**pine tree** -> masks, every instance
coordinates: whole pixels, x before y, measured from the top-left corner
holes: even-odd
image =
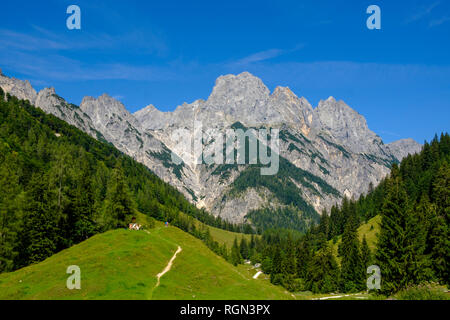
[[[243,259],[249,259],[249,246],[248,248],[247,240],[243,237],[241,238],[240,247],[240,253]]]
[[[302,240],[301,243],[297,249],[297,257],[296,272],[299,278],[306,279],[308,275],[308,270],[311,263],[313,257],[313,253],[311,241],[308,236],[307,234]]]
[[[47,176],[42,174],[35,174],[29,184],[30,188],[27,193],[27,198],[26,203],[25,214],[23,218],[23,229],[20,235],[21,243],[23,248],[20,265],[26,265],[35,262],[39,262],[51,256],[55,251],[59,240],[57,224],[57,218],[55,217],[56,207],[56,195],[49,189]]]
[[[272,260],[272,274],[278,274],[282,273],[283,268],[282,267],[282,256],[280,247],[277,245],[274,250],[274,252]]]
[[[283,271],[285,275],[295,276],[296,274],[296,252],[292,237],[290,233],[286,241],[284,252],[285,250],[285,255],[283,256],[282,267]]]
[[[108,185],[107,196],[106,214],[107,227],[111,228],[118,227],[125,227],[131,218],[134,213],[134,205],[129,193],[128,187],[126,183],[124,178],[123,171],[120,167],[116,167],[113,171],[113,173]]]
[[[348,218],[342,238],[341,244],[339,248],[339,254],[342,258],[341,263],[341,282],[340,287],[343,292],[356,292],[363,289],[365,284],[364,277],[364,268],[360,250],[360,245],[358,237],[357,228],[358,225],[353,214]]]
[[[329,229],[330,229],[329,224],[329,218],[328,214],[326,210],[323,210],[322,213],[320,220],[319,228],[319,232],[323,234],[326,240],[327,240],[331,239],[329,237],[330,234]]]
[[[239,247],[238,243],[237,238],[235,238],[233,244],[231,251],[231,257],[230,255],[231,261],[231,263],[235,266],[236,266],[241,263],[242,263],[242,256],[241,256]]]
[[[4,159],[0,159],[4,162],[0,167],[0,272],[9,271],[13,270],[14,266],[14,260],[18,253],[16,249],[17,235],[19,228],[19,224],[17,220],[20,218],[17,213],[18,209],[17,202],[17,196],[20,191],[19,182],[19,178],[17,174],[16,156],[12,155],[7,155]]]
[[[339,273],[339,267],[329,246],[327,246],[318,250],[312,259],[308,269],[307,283],[307,287],[314,293],[327,293],[334,292],[338,289]]]
[[[278,243],[275,247],[273,256],[272,261],[271,275],[270,282],[276,285],[282,284],[283,280],[283,275],[286,274],[283,264],[284,255],[282,253],[279,245]]]
[[[228,248],[227,247],[225,243],[223,243],[221,247],[221,256],[226,260],[230,259],[229,258]]]
[[[361,245],[361,257],[363,269],[363,272],[366,272],[367,268],[371,265],[372,265],[372,254],[367,242],[366,237],[364,234],[363,239]]]
[[[443,161],[436,175],[436,178],[433,184],[433,197],[435,200],[436,205],[437,203],[438,214],[442,216],[446,221],[447,225],[450,224],[450,165],[447,161]]]
[[[436,178],[433,184],[433,197],[436,203],[436,207],[431,222],[429,239],[429,243],[431,254],[432,264],[435,276],[439,281],[445,284],[450,284],[450,274],[449,270],[450,252],[450,232],[449,228],[450,222],[450,167],[447,161],[444,161],[438,170]],[[441,140],[446,138],[441,136]]]
[[[383,206],[381,228],[376,255],[377,264],[380,268],[382,277],[381,290],[385,293],[393,293],[410,285],[419,283],[426,279],[427,261],[424,255],[425,247],[425,238],[426,234],[424,228],[418,222],[417,216],[415,216],[409,205],[404,186],[398,174],[398,168],[393,168],[390,179],[387,186],[387,196]]]

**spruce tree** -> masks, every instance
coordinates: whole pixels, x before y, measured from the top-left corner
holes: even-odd
[[[450,252],[450,229],[449,231],[450,223],[450,166],[447,161],[443,161],[437,173],[436,178],[433,184],[433,198],[435,199],[436,207],[431,222],[429,241],[429,245],[431,253],[432,264],[436,279],[444,284],[450,285],[450,274],[449,270]],[[441,140],[445,140],[445,136],[441,136]],[[448,148],[444,145],[441,149]]]
[[[283,258],[284,258],[280,247],[278,243],[275,247],[273,256],[272,260],[271,277],[270,279],[272,284],[281,284],[283,280],[283,274],[285,274],[285,271],[283,265]]]
[[[372,265],[372,253],[368,245],[365,234],[361,243],[361,257],[363,269],[364,274],[370,265]]]
[[[34,174],[32,179],[29,184],[30,189],[27,192],[26,201],[23,220],[23,229],[20,235],[21,245],[23,249],[20,264],[26,265],[30,263],[39,262],[49,257],[55,252],[57,244],[59,240],[59,231],[57,227],[57,217],[55,217],[56,207],[56,194],[51,192],[48,185],[48,177],[43,174]]]
[[[308,269],[307,283],[307,287],[314,293],[327,293],[334,292],[338,289],[339,275],[339,267],[331,250],[330,246],[326,246],[317,251],[312,259]]]
[[[357,230],[357,223],[354,216],[352,214],[347,220],[339,250],[339,254],[342,258],[341,263],[341,279],[340,287],[343,292],[356,292],[362,290],[365,284],[364,277],[364,268],[360,250],[360,245]]]
[[[237,238],[235,238],[233,244],[231,251],[231,257],[230,255],[231,261],[231,263],[235,266],[236,266],[242,262],[242,258],[239,247],[238,243]]]
[[[296,274],[296,252],[293,240],[292,241],[292,237],[289,233],[286,243],[284,251],[285,253],[283,257],[282,266],[283,271],[285,275],[295,276]]]
[[[244,237],[241,238],[240,247],[240,253],[243,259],[249,259],[249,247],[247,241]]]
[[[405,288],[409,285],[419,283],[426,279],[426,273],[427,261],[424,255],[425,247],[425,230],[418,222],[417,216],[413,212],[409,206],[408,199],[404,186],[398,174],[398,168],[394,165],[390,179],[387,185],[387,195],[383,206],[381,228],[378,241],[378,246],[376,254],[376,262],[381,271],[381,288],[382,292],[389,294]]]
[[[299,278],[306,279],[308,275],[309,266],[310,266],[313,256],[312,244],[310,239],[308,235],[306,235],[302,240],[300,245],[299,245],[297,249],[296,272]]]
[[[322,213],[320,220],[319,229],[318,227],[319,232],[323,234],[326,240],[327,240],[331,239],[329,237],[330,234],[329,229],[330,229],[329,224],[329,218],[328,214],[326,210],[323,210]]]
[[[125,181],[123,171],[120,167],[116,167],[113,171],[113,173],[108,185],[107,196],[107,200],[106,213],[109,228],[120,227],[125,227],[131,218],[134,213],[134,206],[133,202],[129,193],[128,186]]]
[[[449,285],[450,283],[449,260],[450,262],[450,250],[449,229],[445,222],[445,220],[442,216],[436,215],[431,222],[430,239],[429,243],[431,247],[431,255],[432,265],[434,273],[435,279],[443,284]]]
[[[18,253],[16,248],[17,234],[19,231],[19,219],[17,202],[18,194],[20,191],[19,182],[19,178],[17,174],[17,164],[16,166],[17,157],[12,155],[6,155],[4,159],[0,159],[3,163],[0,167],[0,272],[9,271],[13,270],[14,266],[14,260]],[[2,147],[5,147],[0,145],[0,152]]]

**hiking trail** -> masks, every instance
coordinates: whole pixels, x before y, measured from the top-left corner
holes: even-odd
[[[175,259],[178,253],[182,251],[182,249],[179,245],[176,251],[165,268],[161,273],[157,274],[157,282],[155,286],[155,288],[159,286],[160,282],[160,278],[171,269],[173,262]]]

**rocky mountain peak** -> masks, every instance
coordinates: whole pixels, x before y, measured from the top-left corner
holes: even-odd
[[[138,126],[136,119],[127,111],[125,107],[121,102],[117,100],[105,93],[97,98],[90,97],[88,96],[83,98],[82,102],[80,105],[80,109],[84,112],[93,120],[96,125],[101,126],[106,126],[111,123],[116,122],[127,122],[134,126]]]
[[[278,86],[274,91],[270,97],[269,102],[267,106],[265,122],[269,124],[286,123],[297,125],[303,128],[304,133],[308,132],[306,127],[309,127],[312,121],[312,114],[313,110],[312,107],[306,99],[302,97],[300,98],[296,95],[287,87],[282,87]]]
[[[52,95],[56,95],[56,92],[54,87],[48,87],[50,88],[45,88],[41,90],[38,94],[39,95],[48,95],[46,96]]]
[[[406,139],[404,139],[398,140],[388,144],[387,147],[390,152],[399,160],[403,159],[405,157],[409,154],[412,154],[420,152],[422,145],[410,138]]]
[[[45,88],[40,91],[37,95],[35,101],[35,105],[43,110],[48,113],[51,113],[58,116],[61,111],[54,107],[58,106],[61,107],[66,105],[65,100],[57,95],[54,87],[48,87],[50,88]]]
[[[319,131],[323,131],[335,137],[337,141],[347,146],[353,151],[358,153],[367,152],[377,153],[380,145],[382,144],[382,139],[369,129],[365,118],[356,111],[351,108],[342,100],[337,101],[334,97],[330,97],[326,100],[320,100],[318,107],[314,111],[314,119],[313,124]]]
[[[272,96],[278,97],[282,96],[294,99],[298,97],[293,93],[289,87],[287,87],[277,86],[274,91],[273,90]]]
[[[238,75],[230,75],[222,76],[218,78],[212,92],[207,101],[208,106],[218,109],[225,110],[236,110],[240,108],[251,108],[263,103],[269,98],[270,92],[269,90],[260,79],[247,72],[244,72]]]
[[[133,116],[137,118],[140,118],[152,113],[157,112],[161,112],[152,104],[149,105],[133,113]]]
[[[55,94],[54,88],[43,89],[37,94],[28,82],[0,75],[0,85],[4,91],[21,99],[27,99],[46,112],[51,113],[97,138],[102,138],[142,163],[160,177],[177,188],[198,205],[227,220],[240,223],[249,211],[270,206],[279,200],[276,192],[263,188],[250,188],[237,197],[224,197],[244,168],[230,166],[224,173],[215,167],[187,163],[182,166],[176,166],[168,160],[175,147],[170,135],[177,129],[191,129],[195,121],[202,121],[204,129],[209,125],[222,130],[239,121],[248,127],[261,125],[282,128],[280,135],[280,154],[294,166],[324,181],[319,185],[312,187],[294,179],[296,175],[289,176],[298,189],[293,193],[304,195],[304,200],[318,212],[340,201],[341,195],[354,196],[366,192],[369,182],[376,184],[389,172],[389,165],[394,156],[399,160],[408,154],[419,151],[421,146],[411,139],[400,140],[385,146],[375,133],[369,130],[365,118],[342,101],[338,101],[333,97],[321,101],[315,110],[305,98],[298,98],[288,87],[277,87],[272,94],[261,80],[247,72],[236,75],[230,75],[219,77],[208,101],[198,100],[190,104],[185,103],[172,112],[162,112],[150,105],[131,115],[122,103],[106,94],[96,98],[86,96],[78,109]],[[328,192],[329,188],[321,188],[327,184],[339,193]]]
[[[15,78],[11,78],[4,75],[0,72],[0,86],[3,90],[3,91],[15,96],[20,99],[29,100],[32,105],[35,101],[37,93],[28,80],[23,81]]]
[[[116,99],[105,93],[97,98],[92,97],[88,96],[84,97],[80,106],[81,109],[88,114],[91,115],[95,114],[96,112],[103,111],[107,114],[111,114],[114,113],[125,116],[129,115],[129,113],[121,102]]]
[[[344,102],[341,100],[337,101],[334,97],[330,97],[326,100],[320,100],[319,104],[314,110],[316,118],[320,123],[322,128],[327,129],[332,131],[336,129],[339,129],[347,127],[357,127],[361,129],[367,129],[367,124],[365,118],[357,112],[351,108]],[[351,122],[358,119],[357,123],[353,123]]]

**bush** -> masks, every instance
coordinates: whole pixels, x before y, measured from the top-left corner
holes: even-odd
[[[273,273],[269,276],[271,276],[270,280],[272,284],[277,285],[281,285],[283,284],[283,280],[284,280],[283,274],[273,274]]]
[[[265,274],[271,274],[272,270],[272,260],[268,257],[266,257],[262,262],[261,268],[262,270]]]
[[[288,291],[293,292],[300,292],[305,291],[307,290],[305,281],[303,280],[305,279],[299,278],[294,279],[292,278],[288,278],[289,282],[285,281],[287,280],[285,278],[284,286]]]
[[[410,287],[397,293],[394,297],[400,300],[450,300],[449,294],[445,292],[442,287],[437,287],[430,284],[425,284],[427,285],[422,285]]]

